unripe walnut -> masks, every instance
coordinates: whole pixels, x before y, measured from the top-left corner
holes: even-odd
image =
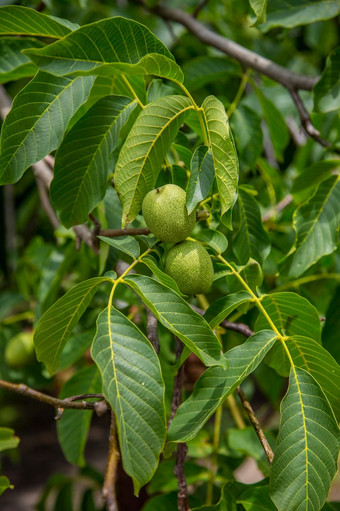
[[[196,213],[194,210],[189,216],[186,207],[186,194],[184,190],[178,186],[173,184],[168,184],[150,191],[145,197],[142,206],[142,212],[146,223],[151,232],[160,240],[171,243],[177,243],[184,240],[192,231],[196,222]]]
[[[165,272],[175,280],[179,288],[184,294],[193,295],[207,292],[212,285],[214,273],[212,262],[209,254],[205,248],[199,243],[194,241],[184,241],[170,248],[167,256],[165,268]]]

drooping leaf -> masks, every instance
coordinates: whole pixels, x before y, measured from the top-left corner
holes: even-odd
[[[309,198],[314,193],[315,189],[319,184],[322,181],[330,177],[332,173],[340,173],[340,163],[338,159],[330,160],[322,160],[313,164],[303,171],[293,182],[292,193],[295,201],[301,202]]]
[[[239,292],[228,295],[220,299],[213,302],[207,310],[204,315],[205,320],[207,321],[212,329],[216,328],[228,315],[240,305],[247,302],[251,301],[251,295],[246,291],[239,291]]]
[[[145,26],[133,20],[120,17],[113,18],[105,19],[81,27],[62,39],[41,50],[29,50],[25,52],[40,68],[59,76],[71,74],[101,74],[109,76],[113,74],[150,74],[174,79],[183,82],[183,75],[181,70],[174,60],[173,56],[158,38]]]
[[[1,134],[0,159],[0,184],[13,183],[17,181],[28,167],[38,161],[58,147],[70,119],[79,106],[86,100],[93,82],[93,77],[64,78],[56,77],[44,72],[39,71],[31,81],[18,93],[13,102],[12,108],[4,122]]]
[[[106,96],[93,105],[90,109],[66,135],[56,154],[54,170],[54,177],[51,184],[50,193],[52,202],[59,214],[62,223],[67,227],[85,222],[89,214],[105,195],[110,155],[117,145],[121,129],[128,121],[138,102],[122,96]]]
[[[255,87],[255,92],[263,112],[263,116],[267,124],[271,140],[273,145],[276,158],[280,161],[282,161],[283,155],[283,151],[286,147],[289,141],[289,132],[284,118],[281,112],[269,98],[263,93],[259,87]]]
[[[21,6],[4,6],[0,8],[0,35],[24,35],[46,37],[57,39],[61,38],[70,33],[71,30],[64,24],[34,9]]]
[[[268,2],[267,13],[267,18],[265,23],[258,27],[263,31],[267,31],[275,27],[280,27],[291,28],[301,25],[313,23],[320,20],[324,20],[332,18],[338,15],[340,11],[338,0],[300,0],[297,2],[294,0],[271,0]]]
[[[138,258],[140,254],[140,250],[138,242],[134,237],[130,236],[122,236],[115,238],[110,238],[103,236],[98,236],[99,240],[100,239],[109,245],[117,249],[118,250],[123,252],[128,255],[134,259]]]
[[[190,175],[187,187],[187,199],[186,204],[189,214],[194,210],[198,203],[206,198],[213,182],[215,174],[214,165],[211,152],[207,146],[198,146],[192,157],[190,167]]]
[[[255,199],[244,189],[240,187],[237,201],[238,211],[238,220],[239,226],[238,231],[233,241],[233,250],[237,257],[240,264],[246,264],[251,257],[262,265],[264,261],[267,257],[270,251],[270,239],[268,234],[264,229],[262,223],[260,209]]]
[[[257,18],[257,20],[256,24],[263,23],[266,21],[267,0],[250,0],[250,4]]]
[[[164,385],[158,358],[149,341],[131,321],[111,306],[104,310],[99,316],[97,322],[97,332],[92,349],[92,355],[102,375],[104,395],[112,407],[115,413],[124,470],[133,478],[135,493],[145,484],[149,481],[157,468],[159,455],[163,447],[165,435]]]
[[[10,428],[4,427],[0,427],[0,452],[4,451],[4,450],[16,448],[19,443],[19,438],[14,435],[14,430]]]
[[[40,47],[44,45],[39,40],[32,38],[27,38],[5,37],[0,39],[0,84],[17,80],[23,77],[33,76],[37,72],[37,67],[26,56],[21,53],[22,49],[34,47]]]
[[[328,112],[340,109],[340,79],[339,75],[340,61],[340,48],[337,48],[329,55],[326,61],[326,65],[321,77],[313,89],[314,105],[314,109],[319,112]]]
[[[57,422],[57,430],[59,443],[67,460],[71,463],[80,466],[85,466],[84,452],[93,410],[77,410],[65,409],[61,417]],[[101,393],[102,387],[101,376],[96,366],[92,365],[78,370],[63,386],[59,398],[64,399],[70,396],[85,394]]]
[[[265,355],[273,345],[276,339],[276,334],[269,330],[264,330],[248,338],[245,343],[234,348],[225,354],[225,358],[229,361],[229,366],[227,370],[217,367],[213,367],[206,370],[196,383],[193,391],[189,398],[179,407],[170,425],[168,433],[168,438],[169,442],[186,442],[194,437],[218,407],[249,374],[254,371]]]
[[[211,148],[215,170],[216,179],[221,203],[221,214],[223,215],[232,206],[237,185],[238,179],[238,161],[233,139],[229,126],[228,118],[223,105],[215,96],[209,96],[203,101],[202,108],[205,116],[208,134],[209,143]]]
[[[194,234],[194,238],[200,240],[208,246],[213,249],[216,254],[222,254],[227,249],[228,245],[228,241],[225,235],[219,231],[210,228],[208,229],[203,229],[197,233]]]
[[[302,336],[295,335],[285,341],[295,365],[307,371],[318,383],[328,399],[338,420],[340,419],[340,367],[331,355],[317,342],[310,338]]]
[[[268,315],[282,335],[289,336],[303,336],[311,338],[320,344],[321,334],[321,322],[317,311],[313,305],[306,299],[295,293],[289,292],[279,292],[263,296],[261,302]],[[282,376],[288,376],[291,366],[286,353],[281,344],[277,343],[270,352],[266,358],[267,364],[278,372]],[[262,313],[259,313],[255,326],[255,330],[259,331],[270,326]]]
[[[71,335],[73,329],[76,325],[90,303],[100,283],[111,280],[104,277],[97,277],[85,281],[75,286],[57,301],[53,306],[49,308],[41,318],[37,326],[34,336],[34,340],[36,355],[38,360],[45,363],[48,370],[52,375],[58,368],[60,355],[67,340]]]
[[[270,494],[279,511],[295,511],[299,509],[320,509],[326,500],[332,480],[337,470],[337,459],[339,447],[339,430],[331,409],[326,398],[316,381],[303,369],[292,367],[290,375],[290,384],[286,395],[281,404],[281,422],[275,450],[270,479]]]
[[[143,198],[154,186],[165,156],[176,135],[186,113],[193,108],[189,99],[183,96],[176,95],[163,97],[147,105],[140,114],[128,135],[119,155],[115,169],[114,180],[116,189],[123,206],[123,227],[128,223],[132,222],[141,208]]]
[[[229,76],[242,76],[242,70],[240,65],[225,57],[217,57],[211,55],[207,56],[203,56],[197,57],[183,64],[183,71],[185,79],[185,86],[191,91],[196,90],[210,83],[214,83]]]
[[[163,285],[152,278],[140,275],[127,275],[124,280],[141,298],[157,318],[164,326],[181,339],[184,344],[204,362],[207,366],[218,365],[226,367],[226,363],[225,358],[221,356],[221,345],[204,319],[197,313],[193,310],[187,302],[173,291]]]
[[[298,277],[325,255],[330,254],[336,250],[338,237],[337,233],[340,217],[340,180],[339,176],[334,176],[322,182],[316,192],[307,202],[303,204],[294,212],[293,225],[296,232],[296,240],[291,250],[285,259],[282,261],[281,268],[282,273],[292,278]]]
[[[261,155],[263,147],[263,135],[261,125],[261,117],[253,110],[246,105],[240,104],[234,111],[231,120],[231,124],[235,138],[236,145],[240,158],[250,166],[254,166],[257,160]]]

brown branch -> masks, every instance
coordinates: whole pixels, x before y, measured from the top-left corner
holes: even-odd
[[[255,430],[264,450],[267,457],[269,463],[272,464],[274,456],[273,452],[265,436],[261,426],[253,410],[251,405],[247,399],[243,391],[239,385],[236,389],[236,391],[241,401],[244,408],[247,412],[249,418]]]
[[[146,307],[147,319],[147,337],[153,346],[157,354],[159,353],[160,349],[160,344],[158,334],[158,323],[157,319],[154,315],[149,308]]]
[[[93,410],[96,410],[98,402],[88,402],[83,399],[87,398],[100,397],[101,399],[100,403],[103,404],[102,401],[105,397],[100,394],[88,394],[77,396],[72,396],[65,399],[58,399],[35,390],[23,384],[16,384],[2,380],[0,380],[0,387],[34,399],[47,404],[51,405],[56,408],[61,409]],[[106,402],[106,409],[109,409],[109,406]],[[80,402],[74,402],[79,399],[83,400]]]
[[[209,0],[202,0],[198,6],[195,9],[192,14],[193,17],[196,18],[197,18],[201,10],[208,4]]]
[[[191,15],[179,9],[169,7],[165,5],[157,5],[147,9],[166,20],[177,22],[184,26],[201,41],[206,44],[216,48],[240,62],[245,68],[249,67],[265,75],[288,88],[292,88],[296,90],[302,89],[310,91],[319,79],[319,77],[298,74],[287,69],[226,38],[214,32],[198,21]],[[137,0],[136,2],[145,6],[144,0]]]
[[[48,217],[53,228],[56,229],[59,227],[60,223],[50,202],[49,199],[46,187],[39,177],[36,177],[36,179],[40,200],[41,204]]]
[[[179,443],[177,447],[177,454],[176,465],[174,471],[177,478],[178,484],[178,491],[177,502],[179,511],[190,511],[188,499],[188,491],[186,479],[184,469],[184,465],[185,459],[188,449],[187,445],[184,443]]]
[[[107,511],[118,511],[118,507],[115,488],[116,482],[116,476],[118,461],[120,456],[117,443],[116,427],[115,418],[114,412],[112,410],[111,415],[110,431],[109,440],[109,453],[102,494],[107,504]]]
[[[236,331],[242,334],[247,337],[249,337],[255,333],[245,324],[243,323],[238,323],[230,322],[226,320],[223,320],[220,324],[220,326],[224,327],[225,329],[230,330]],[[205,311],[202,309],[192,304],[190,304],[191,308],[201,315],[204,316]]]
[[[110,237],[117,237],[127,235],[133,236],[142,235],[146,235],[150,234],[151,231],[147,228],[126,228],[122,229],[104,229],[100,230],[99,234],[103,236]]]
[[[313,125],[307,110],[303,102],[296,89],[291,87],[287,87],[290,94],[295,104],[300,117],[301,123],[306,133],[324,147],[329,147],[330,145],[328,142],[321,138],[320,133]]]

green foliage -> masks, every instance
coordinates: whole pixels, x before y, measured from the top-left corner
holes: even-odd
[[[191,509],[210,511],[332,510],[337,506],[326,501],[335,474],[339,443],[340,394],[339,307],[339,243],[340,199],[339,166],[339,66],[338,1],[256,0],[199,3],[191,1],[148,2],[147,15],[137,2],[100,2],[55,0],[43,3],[44,12],[5,1],[0,8],[0,85],[0,115],[5,118],[5,90],[14,102],[1,127],[0,150],[1,217],[0,296],[0,382],[22,383],[64,399],[92,400],[101,393],[112,413],[108,471],[115,470],[115,428],[123,469],[132,479],[136,495],[147,483],[145,511],[178,509],[176,490],[182,468],[171,455],[177,448],[179,460],[188,441],[188,453],[184,465]],[[85,454],[93,411],[64,409],[57,423],[58,439],[66,459],[81,469],[75,479],[56,474],[47,484],[37,508],[76,509],[75,494],[83,510],[99,510],[95,492],[103,486],[103,476],[88,468]],[[167,196],[158,232],[150,225],[157,219],[155,210],[142,208],[143,200],[175,184],[190,228],[174,238],[174,226],[180,215]],[[275,452],[271,466],[245,412],[232,395],[241,384],[263,423],[262,410],[270,410],[265,434]],[[33,330],[36,355],[23,364],[12,364],[8,354],[15,339]],[[7,406],[15,407],[0,391],[0,451],[17,447]],[[261,482],[245,485],[236,481],[245,458],[251,456],[263,474]],[[182,247],[199,247],[205,262],[193,279],[195,259],[191,254],[184,268],[175,257]],[[270,60],[261,75],[262,58],[247,53],[247,47]],[[5,475],[0,475],[0,494],[12,486]],[[124,478],[119,474],[116,497],[122,499],[121,482]],[[89,485],[75,492],[78,477]],[[105,428],[104,419],[97,417],[95,426]],[[18,355],[26,355],[22,344]]]

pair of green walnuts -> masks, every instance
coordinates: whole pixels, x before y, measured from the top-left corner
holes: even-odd
[[[146,223],[151,232],[161,241],[175,244],[168,252],[165,265],[165,272],[175,280],[181,292],[187,295],[194,295],[207,292],[212,285],[214,272],[210,256],[204,247],[196,241],[184,241],[190,234],[196,224],[196,212],[194,211],[188,215],[186,204],[186,192],[178,186],[173,184],[168,184],[150,191],[145,197],[142,206],[142,212]]]

